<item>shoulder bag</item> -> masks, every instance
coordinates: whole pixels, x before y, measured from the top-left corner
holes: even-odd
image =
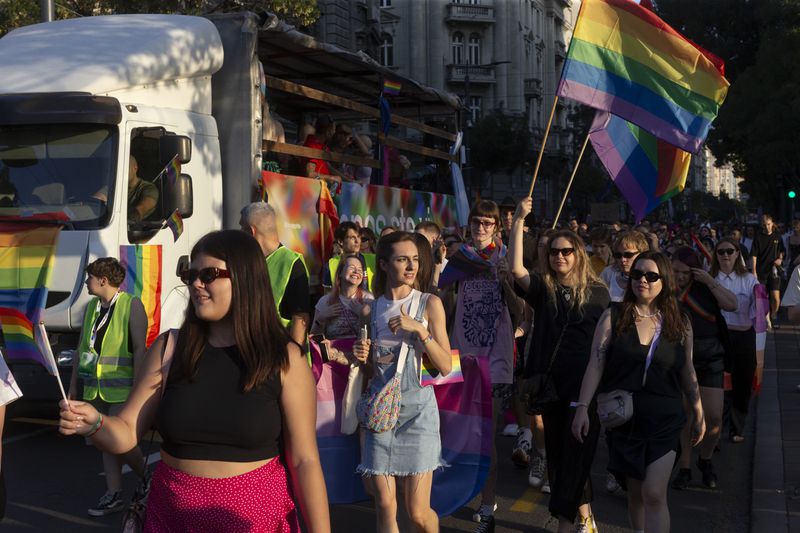
[[[122,533],[141,533],[144,528],[146,513],[146,495],[140,495],[145,497],[137,498],[135,497],[123,516],[122,523]],[[160,397],[163,398],[167,380],[173,356],[178,330],[172,328],[168,334],[164,350],[162,353],[161,369],[162,381],[160,391]],[[152,446],[155,430],[151,430],[151,438],[148,444],[147,453],[143,454],[146,459],[149,455],[149,452]],[[148,479],[148,490],[149,488],[149,478],[151,474],[147,465],[145,471],[145,479]]]
[[[551,356],[549,362],[547,369],[544,373],[536,374],[525,381],[520,399],[528,414],[535,415],[540,415],[559,399],[551,374],[553,365],[561,343],[569,322],[567,322],[562,329]]]

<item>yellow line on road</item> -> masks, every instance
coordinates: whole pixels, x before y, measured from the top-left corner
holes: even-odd
[[[514,502],[510,509],[513,512],[528,513],[532,513],[543,497],[543,494],[538,489],[528,488],[519,499]]]

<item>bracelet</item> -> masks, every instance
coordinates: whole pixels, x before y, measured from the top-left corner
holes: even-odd
[[[427,338],[422,341],[422,345],[426,345],[433,340],[433,337],[430,333]]]
[[[588,404],[581,402],[570,402],[570,407],[575,408],[580,407],[584,407],[588,409]]]
[[[99,417],[98,421],[94,424],[90,433],[86,435],[87,438],[91,437],[94,435],[102,428],[104,419],[103,418],[102,414],[100,414]]]

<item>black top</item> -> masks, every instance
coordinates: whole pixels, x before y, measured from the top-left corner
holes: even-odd
[[[530,271],[534,269],[536,261],[535,258],[538,244],[538,240],[530,232],[523,232],[523,265],[525,269]],[[509,245],[510,233],[503,231],[501,236],[503,243],[507,246]]]
[[[279,455],[282,423],[282,415],[279,403],[281,388],[280,374],[270,378],[263,384],[245,393],[242,388],[243,367],[236,347],[217,348],[207,345],[201,355],[196,373],[191,382],[181,377],[176,364],[172,365],[164,395],[157,416],[157,427],[164,440],[162,447],[168,454],[181,459],[250,462],[268,459]]]
[[[592,343],[595,329],[600,317],[611,301],[607,288],[601,283],[592,285],[590,298],[584,305],[581,313],[569,303],[561,291],[557,291],[555,306],[541,276],[535,273],[530,275],[530,285],[526,294],[517,288],[520,294],[534,310],[534,323],[532,333],[531,351],[526,354],[524,376],[529,377],[546,371],[562,329],[566,326],[559,350],[552,367],[552,375],[560,400],[572,401],[577,400],[584,372],[590,357]]]
[[[694,338],[703,338],[714,337],[718,335],[718,328],[717,319],[720,315],[720,308],[718,302],[709,288],[704,284],[697,282],[692,282],[687,291],[682,291],[678,299],[684,309],[688,314],[691,319]]]
[[[771,234],[766,234],[761,231],[756,234],[753,240],[750,256],[757,258],[756,269],[758,274],[758,278],[763,281],[770,275],[774,261],[778,258],[781,253],[785,256],[785,250],[782,238],[774,229]]]
[[[662,335],[659,339],[651,364],[648,370],[645,386],[642,387],[646,359],[650,346],[641,344],[634,324],[617,336],[616,331],[621,309],[612,307],[611,312],[612,335],[606,358],[606,365],[598,391],[605,392],[620,389],[635,393],[643,391],[657,395],[675,398],[681,398],[680,374],[686,359],[684,344],[670,341]]]
[[[309,285],[309,281],[302,263],[298,260],[293,265],[285,292],[279,308],[280,315],[286,320],[291,320],[293,314],[306,313],[311,313],[311,307]]]

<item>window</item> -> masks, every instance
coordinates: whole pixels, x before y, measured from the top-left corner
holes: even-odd
[[[482,96],[470,96],[469,106],[471,117],[473,124],[480,118],[481,114],[481,108]]]
[[[480,36],[474,33],[469,37],[468,50],[468,63],[474,65],[478,65],[481,63],[480,54]]]
[[[452,51],[452,60],[453,64],[464,64],[464,38],[463,33],[457,32],[453,34],[452,39],[451,45]]]
[[[391,0],[380,0],[380,7],[391,7]]]
[[[393,38],[388,34],[385,33],[381,35],[380,54],[380,64],[384,66],[394,66],[393,51]]]

